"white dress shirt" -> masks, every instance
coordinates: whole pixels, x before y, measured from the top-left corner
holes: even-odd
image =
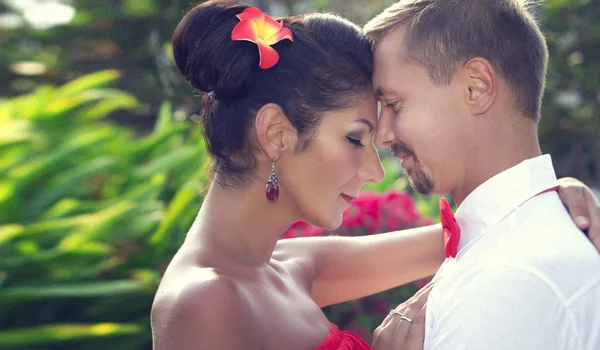
[[[512,350],[600,350],[600,255],[585,236],[574,224],[556,192],[539,193],[558,184],[549,155],[543,155],[523,162],[491,178],[469,194],[456,212],[456,219],[461,228],[461,237],[456,258],[446,259],[435,278],[441,277],[430,294],[427,305],[424,350]]]

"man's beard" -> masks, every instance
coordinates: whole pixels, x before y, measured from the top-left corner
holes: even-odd
[[[410,185],[413,189],[421,194],[427,195],[432,193],[434,188],[434,184],[432,179],[430,176],[420,169],[414,169],[416,170],[409,169],[407,173]]]
[[[404,170],[408,177],[410,186],[416,191],[422,194],[429,194],[433,192],[434,186],[433,179],[421,169],[420,163],[412,148],[402,142],[398,142],[391,146],[392,154],[397,157],[401,154],[412,157],[415,165],[411,168]]]

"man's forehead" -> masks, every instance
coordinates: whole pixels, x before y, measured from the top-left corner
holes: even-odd
[[[397,82],[399,72],[398,70],[405,59],[403,53],[405,29],[404,26],[393,30],[385,35],[375,44],[373,52],[374,58],[374,66],[372,79],[375,93],[379,101],[384,96],[394,95],[395,91],[394,87]]]
[[[374,69],[374,73],[372,79],[375,96],[379,99],[384,96],[387,96],[394,93],[394,86],[398,79],[397,75],[398,73],[396,69],[391,70],[388,68],[383,69]],[[394,57],[390,57],[389,60],[398,60],[398,58]]]
[[[403,26],[394,29],[387,33],[376,42],[373,48],[375,59],[379,57],[383,58],[386,56],[392,55],[397,57],[402,56],[404,45],[406,32],[406,28]]]

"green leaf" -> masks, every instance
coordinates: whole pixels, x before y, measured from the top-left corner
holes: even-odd
[[[133,141],[128,151],[131,157],[135,160],[139,160],[150,155],[153,151],[157,151],[160,146],[168,142],[172,137],[181,135],[190,128],[190,125],[184,122],[179,122],[167,130],[158,134],[157,133],[153,133],[142,139]]]
[[[128,280],[119,280],[117,281],[111,281],[88,283],[78,283],[62,285],[38,286],[3,288],[0,292],[0,297],[7,298],[33,298],[37,299],[42,298],[75,298],[104,297],[128,294],[133,294],[141,292],[147,293],[152,291],[152,280],[148,281]]]
[[[92,263],[98,259],[103,258],[113,253],[112,248],[107,245],[95,242],[89,242],[72,249],[61,249],[57,248],[43,251],[22,253],[18,256],[5,258],[0,261],[0,267],[8,269],[18,268],[19,266],[35,264],[43,264],[61,259],[70,259],[80,257],[88,263]]]
[[[139,104],[136,98],[132,94],[114,90],[109,91],[105,89],[101,100],[92,106],[79,113],[78,119],[83,120],[94,120],[106,117],[117,110],[124,109],[130,109],[135,107]]]
[[[78,120],[89,120],[96,119],[107,116],[112,111],[123,108],[132,108],[138,105],[137,101],[133,95],[118,90],[110,89],[98,89],[86,91],[74,96],[56,99],[47,105],[43,111],[44,119],[51,119],[63,115],[73,121],[73,119]],[[71,116],[65,114],[76,108],[94,101],[98,101],[96,104],[76,114],[76,119]]]
[[[0,225],[0,247],[7,242],[8,242],[14,238],[17,237],[22,234],[25,230],[23,226],[18,224],[12,224],[10,225]]]
[[[184,167],[188,168],[191,167],[195,168],[195,166],[201,158],[202,153],[198,147],[194,146],[185,146],[174,150],[155,159],[150,163],[135,170],[133,174],[136,179],[145,179],[155,174],[173,170],[178,171],[182,171],[178,168]]]
[[[58,149],[53,149],[46,153],[39,154],[34,158],[10,170],[9,176],[13,178],[20,188],[30,180],[63,170],[64,170],[65,162],[77,155],[81,154],[84,149],[96,147],[110,139],[117,137],[112,128],[104,127],[106,128],[98,128],[94,130],[90,130],[84,134],[77,135],[70,139]]]
[[[43,214],[40,218],[43,220],[48,220],[59,219],[76,212],[81,209],[86,210],[86,205],[79,200],[74,198],[66,197],[68,198],[62,198]]]
[[[85,324],[55,324],[29,328],[19,329],[11,329],[0,332],[0,346],[31,346],[41,344],[48,344],[74,340],[90,338],[100,338],[136,334],[143,331],[141,326],[134,324],[103,323],[89,325]]]
[[[91,89],[103,86],[115,80],[120,77],[121,73],[117,70],[110,69],[83,76],[68,83],[57,89],[55,97],[66,97],[73,96]]]
[[[172,110],[172,106],[170,102],[164,101],[161,105],[155,125],[154,134],[161,134],[169,130],[172,123],[172,117],[173,113]]]
[[[156,199],[164,188],[167,180],[167,177],[165,173],[160,173],[152,176],[147,182],[143,182],[138,184],[134,184],[126,193],[123,193],[122,198],[138,202],[140,201],[151,200]]]
[[[42,116],[41,112],[46,105],[49,102],[56,98],[56,93],[55,95],[56,88],[49,86],[39,86],[32,94],[20,96],[15,98],[13,98],[0,104],[0,120],[20,119],[27,120],[36,120]]]
[[[158,12],[158,8],[154,0],[125,0],[122,5],[124,12],[134,17],[149,17],[154,15]]]
[[[9,221],[9,219],[3,215],[7,214],[5,213],[11,212],[13,208],[9,208],[9,200],[14,199],[15,194],[16,190],[16,184],[14,181],[10,181],[6,179],[0,179],[0,220],[5,221]]]
[[[173,199],[169,204],[164,218],[155,232],[151,235],[150,242],[155,248],[161,251],[166,248],[166,245],[161,246],[162,243],[165,243],[166,238],[170,232],[172,232],[175,226],[184,212],[188,210],[192,202],[199,197],[199,193],[201,188],[201,181],[205,176],[205,169],[201,169],[191,177],[189,182],[178,191]]]
[[[93,176],[110,172],[116,163],[116,159],[108,156],[103,156],[89,161],[70,169],[61,172],[55,181],[48,182],[47,186],[36,195],[35,201],[32,202],[30,207],[25,208],[29,216],[37,216],[37,214],[62,197],[66,197],[74,193],[78,189],[85,186],[85,182],[89,180]]]
[[[0,122],[0,149],[6,151],[7,147],[28,142],[36,141],[40,139],[40,135],[33,130],[34,124],[26,120],[8,120],[10,121]]]
[[[115,224],[126,217],[135,209],[135,203],[128,201],[122,201],[112,206],[97,213],[92,214],[91,219],[94,222],[79,229],[65,237],[60,243],[58,248],[67,250],[72,249],[87,242],[95,240],[102,236],[104,231],[105,232],[112,229],[116,229]]]

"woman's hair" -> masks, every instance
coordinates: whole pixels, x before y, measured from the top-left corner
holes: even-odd
[[[258,110],[267,103],[274,103],[280,106],[298,133],[300,141],[298,151],[302,151],[308,146],[324,112],[351,107],[356,104],[357,97],[371,90],[372,56],[369,42],[356,25],[340,17],[329,14],[315,14],[296,17],[277,18],[294,34],[294,42],[284,40],[272,46],[278,51],[280,58],[275,66],[266,70],[259,67],[259,56],[256,44],[245,41],[232,41],[231,36],[232,30],[239,20],[236,16],[249,6],[233,1],[209,1],[194,7],[180,22],[173,35],[173,50],[176,63],[182,75],[195,89],[204,92],[202,118],[204,133],[213,162],[212,169],[228,182],[243,184],[256,166],[255,154],[257,149],[251,127]]]

